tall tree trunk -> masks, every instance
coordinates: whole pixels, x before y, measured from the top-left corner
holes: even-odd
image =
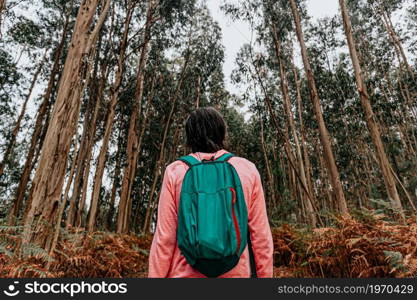
[[[82,193],[85,187],[85,181],[88,181],[88,177],[85,176],[86,171],[89,167],[91,156],[93,138],[95,134],[95,126],[99,105],[101,102],[102,89],[104,89],[105,82],[102,83],[101,91],[96,91],[92,92],[87,102],[83,125],[83,131],[79,153],[77,160],[77,169],[74,181],[74,186],[70,202],[66,224],[67,227],[72,226],[76,226],[77,215],[79,210],[83,205],[81,199],[85,198]],[[91,80],[90,74],[93,68],[91,60],[96,56],[96,61],[99,56],[94,49],[89,55],[89,59],[90,63],[88,63],[86,74],[88,74],[80,91],[80,97],[82,98],[83,92],[89,85],[94,87],[97,77],[97,67],[94,71],[94,80]]]
[[[59,208],[56,225],[54,229],[54,232],[52,240],[49,249],[46,250],[49,252],[49,255],[52,255],[56,247],[61,229],[61,224],[66,204],[67,204],[69,191],[72,184],[73,179],[77,164],[76,162],[78,154],[77,155],[78,151],[77,147],[79,134],[78,136],[78,132],[74,140],[74,155],[71,163],[71,167],[70,171],[63,196],[60,203]]]
[[[148,120],[150,116],[150,112],[151,104],[155,96],[156,91],[155,84],[157,79],[156,75],[152,80],[151,89],[150,87],[151,90],[147,97],[148,99],[146,104],[146,108],[143,116],[142,121],[140,128],[141,128],[140,131],[138,145],[138,153],[141,153],[142,146],[143,140],[148,123]],[[137,223],[140,210],[140,204],[138,204],[135,211],[134,217],[135,217],[133,225],[133,227],[135,227]],[[129,203],[128,215],[131,216],[132,202]],[[137,165],[139,162],[139,155],[138,158]],[[146,195],[143,192],[142,196]],[[143,188],[142,191],[144,190]]]
[[[329,133],[325,124],[321,109],[320,100],[317,89],[313,72],[310,63],[304,39],[304,35],[301,26],[301,21],[298,9],[295,0],[290,0],[291,9],[295,24],[297,36],[300,45],[303,63],[309,86],[311,99],[313,106],[319,129],[321,143],[323,147],[326,164],[329,172],[336,199],[338,201],[340,209],[340,213],[345,214],[349,213],[342,186],[339,173],[333,153]]]
[[[399,64],[398,77],[398,81],[401,93],[403,97],[406,101],[408,106],[409,111],[415,120],[416,118],[413,106],[416,101],[417,94],[411,95],[409,87],[407,82],[407,78],[405,73],[408,72],[409,76],[415,81],[415,75],[409,63],[403,47],[401,42],[398,36],[393,27],[391,19],[387,11],[383,7],[379,7],[378,12],[382,18],[382,22],[388,34],[390,40],[393,45],[397,58]],[[407,114],[407,121],[413,123],[413,120],[409,121],[408,112]],[[404,65],[407,70],[404,72]],[[359,56],[359,61],[361,60]]]
[[[162,165],[165,160],[164,151],[165,153],[165,145],[170,127],[174,114],[182,85],[188,65],[190,57],[189,58],[189,54],[185,59],[184,63],[179,80],[177,84],[176,90],[171,101],[171,109],[166,122],[161,143],[160,148],[158,159],[155,165],[155,168],[153,176],[153,182],[150,193],[148,206],[147,208],[143,230],[144,233],[148,233],[150,228],[153,212],[155,207],[154,202],[154,196],[156,188],[161,172]]]
[[[391,171],[392,168],[387,156],[382,142],[378,124],[370,103],[367,88],[363,76],[352,32],[352,28],[349,14],[344,0],[339,0],[339,2],[343,19],[343,23],[353,66],[355,73],[356,82],[362,106],[364,110],[367,124],[376,152],[379,164],[384,180],[387,192],[391,202],[392,206],[396,213],[403,217],[403,209],[397,190],[394,176]]]
[[[116,233],[127,233],[129,230],[129,210],[131,199],[130,197],[135,175],[138,156],[138,141],[137,118],[141,115],[142,105],[142,100],[144,85],[145,70],[148,57],[148,50],[151,37],[151,29],[153,21],[153,12],[155,8],[155,0],[149,0],[148,4],[143,47],[140,56],[137,73],[136,87],[133,106],[131,112],[129,126],[127,146],[127,160],[124,172],[117,221]]]
[[[313,203],[312,198],[307,187],[302,180],[295,162],[295,159],[290,147],[290,144],[288,134],[288,126],[283,130],[281,129],[276,115],[273,109],[271,101],[269,98],[268,93],[264,85],[258,69],[252,61],[255,68],[256,74],[258,78],[258,81],[264,94],[266,104],[274,126],[277,132],[284,142],[284,149],[286,156],[288,160],[289,166],[291,174],[294,174],[296,180],[300,183],[301,187],[306,194],[309,198],[311,203]],[[291,185],[295,188],[290,190],[293,192],[297,191],[296,190],[296,185]],[[318,221],[322,224],[321,218],[318,218]],[[294,196],[294,200],[297,198]]]
[[[89,144],[89,139],[90,131],[93,126],[91,126],[90,119],[92,112],[92,106],[93,100],[90,97],[86,113],[85,114],[83,125],[83,132],[80,145],[79,152],[77,158],[77,167],[74,180],[74,185],[71,198],[70,198],[67,218],[66,221],[66,227],[75,226],[75,220],[76,216],[77,206],[81,193],[83,182],[85,178],[84,175],[85,168],[87,161],[87,157],[89,150],[88,148]]]
[[[94,177],[90,211],[88,219],[87,228],[90,232],[94,230],[96,218],[98,210],[99,195],[103,177],[105,165],[111,133],[113,128],[115,112],[121,86],[125,69],[125,60],[128,37],[130,26],[135,6],[133,6],[128,9],[124,25],[123,37],[120,43],[120,49],[117,68],[115,76],[115,80],[112,86],[112,94],[108,109],[103,140],[100,150]],[[117,169],[118,176],[120,175],[120,171]],[[112,191],[111,199],[114,200]]]
[[[276,190],[275,186],[274,177],[271,168],[269,159],[267,154],[268,152],[266,148],[265,138],[264,127],[263,121],[261,116],[260,115],[259,120],[261,129],[260,136],[261,146],[265,163],[268,181],[268,185],[271,196],[271,201],[269,202],[269,206],[273,206],[273,208],[276,204],[276,195],[275,190]]]
[[[291,106],[291,101],[288,88],[288,83],[286,71],[284,67],[284,63],[282,57],[281,44],[279,40],[275,25],[274,23],[272,26],[272,33],[275,46],[275,51],[279,66],[280,81],[281,91],[283,96],[285,112],[287,116],[287,121],[291,132],[293,136],[296,148],[296,153],[300,176],[303,183],[308,188],[304,163],[302,156],[301,149],[296,128],[292,111]],[[313,203],[311,203],[310,198],[300,190],[301,201],[303,201],[307,216],[308,220],[308,224],[313,227],[316,227],[317,221],[315,213],[313,207]]]
[[[5,11],[6,7],[6,0],[0,0],[0,38],[2,37],[1,30],[2,23],[3,19],[3,15]]]
[[[65,40],[68,30],[70,17],[68,12],[64,25],[60,42],[55,51],[54,56],[54,60],[46,91],[44,95],[43,100],[38,110],[33,134],[32,135],[30,145],[21,177],[17,188],[14,202],[11,211],[9,221],[9,225],[14,225],[15,220],[18,218],[20,209],[21,208],[32,170],[35,164],[37,156],[35,152],[38,144],[39,149],[42,147],[43,133],[49,122],[48,114],[52,104],[50,104],[54,88],[56,87],[55,82],[60,69],[60,59],[65,46]]]
[[[0,179],[4,172],[4,168],[8,161],[9,157],[13,150],[19,131],[20,131],[21,123],[26,112],[27,103],[31,97],[32,93],[37,81],[39,75],[41,71],[46,58],[47,51],[45,51],[45,54],[40,62],[38,67],[33,76],[29,89],[22,106],[21,110],[11,134],[11,138],[4,153],[2,160],[0,163]]]
[[[76,130],[76,125],[78,121],[81,100],[80,96],[82,84],[80,73],[84,64],[84,58],[90,51],[105,20],[110,4],[110,0],[105,5],[94,29],[90,32],[91,27],[100,0],[83,0],[79,9],[75,26],[58,91],[57,97],[41,153],[39,164],[33,181],[32,200],[28,213],[25,219],[25,228],[23,232],[23,240],[24,244],[35,241],[42,247],[48,246],[46,244],[50,239],[49,234],[51,229],[48,225],[57,215],[67,163],[67,159],[72,139]],[[38,223],[33,224],[36,218]]]
[[[182,137],[182,134],[184,130],[184,125],[185,115],[177,122],[177,126],[173,126],[176,128],[173,137],[173,141],[172,146],[173,144],[172,150],[169,156],[167,161],[173,161],[179,156],[178,151],[180,145],[181,147],[181,143],[179,142]]]
[[[301,136],[301,141],[303,156],[303,160],[305,163],[305,171],[307,182],[308,189],[312,198],[312,202],[316,203],[316,199],[311,176],[311,164],[307,147],[306,139],[306,135],[302,115],[303,109],[301,91],[301,79],[298,79],[297,69],[293,61],[292,66],[294,78],[297,97],[297,107],[299,123]]]
[[[95,104],[93,115],[89,122],[90,123],[88,132],[87,143],[87,150],[85,158],[85,164],[83,172],[83,180],[81,193],[81,197],[77,211],[75,217],[74,223],[76,227],[80,227],[85,223],[83,217],[84,207],[86,202],[88,182],[89,180],[91,160],[92,152],[94,144],[94,140],[96,133],[97,123],[97,117],[100,106],[102,102],[103,94],[108,77],[108,68],[106,65],[106,68],[98,86],[96,87],[95,96],[93,99],[93,103]]]
[[[92,147],[90,147],[86,156],[86,160],[83,173],[83,176],[81,192],[81,197],[75,214],[74,221],[74,226],[76,227],[80,227],[84,225],[82,224],[85,224],[84,216],[83,218],[87,194],[87,190],[89,179],[90,171],[91,159]]]
[[[200,107],[201,91],[201,77],[202,76],[198,75],[196,85],[196,94],[195,109],[199,109]]]
[[[379,5],[378,10],[382,18],[384,27],[385,27],[395,48],[395,49],[400,55],[404,64],[405,64],[406,68],[413,80],[415,80],[415,75],[409,63],[403,47],[399,37],[393,26],[391,18],[388,12],[384,9],[382,5]]]
[[[122,127],[119,131],[117,150],[116,157],[116,164],[114,170],[113,182],[112,187],[109,204],[109,209],[105,221],[105,227],[110,231],[112,227],[113,218],[115,209],[115,202],[118,185],[120,181],[119,179],[121,171],[122,157],[122,148],[123,140]],[[89,231],[93,231],[96,226],[96,221],[93,222],[89,219],[88,228]],[[91,210],[90,214],[89,218],[91,217]]]

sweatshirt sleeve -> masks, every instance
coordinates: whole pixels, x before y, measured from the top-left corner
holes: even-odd
[[[251,241],[256,265],[256,269],[258,278],[269,278],[273,277],[273,241],[267,214],[263,190],[259,172],[256,170],[255,178],[249,210],[248,216],[249,218],[249,228]]]
[[[172,259],[176,244],[177,216],[176,206],[174,197],[175,193],[171,175],[170,168],[168,167],[165,172],[160,194],[158,209],[157,225],[150,252],[149,263],[149,270],[148,277],[153,278],[167,278],[170,268]]]

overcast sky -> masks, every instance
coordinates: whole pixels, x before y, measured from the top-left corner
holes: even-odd
[[[223,44],[226,49],[226,55],[224,67],[224,71],[228,89],[232,92],[237,92],[230,82],[230,74],[234,67],[234,63],[236,55],[242,45],[246,43],[250,42],[251,34],[250,28],[244,22],[233,22],[220,11],[221,0],[210,0],[206,2],[214,18],[221,26],[223,33]],[[307,0],[309,15],[315,18],[320,18],[326,16],[332,16],[338,13],[338,0]]]

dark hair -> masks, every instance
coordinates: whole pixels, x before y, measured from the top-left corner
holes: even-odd
[[[192,152],[200,152],[211,153],[216,152],[224,148],[224,142],[226,135],[226,124],[221,114],[217,110],[212,107],[207,107],[205,108],[200,108],[191,113],[187,120],[185,128],[186,130],[187,144],[192,150]]]

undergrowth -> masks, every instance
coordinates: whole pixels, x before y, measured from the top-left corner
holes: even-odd
[[[415,219],[408,219],[407,224],[402,225],[389,222],[384,215],[373,214],[365,216],[352,218],[336,218],[333,227],[312,229],[300,228],[286,224],[272,229],[274,244],[274,277],[319,277],[328,278],[351,277],[417,277],[417,223]],[[146,277],[150,246],[152,241],[152,236],[121,235],[103,232],[88,233],[81,231],[64,231],[52,256],[33,245],[29,245],[20,258],[14,256],[14,248],[20,238],[20,227],[0,226],[0,277],[65,277],[86,278],[111,277],[115,278],[130,277]]]

